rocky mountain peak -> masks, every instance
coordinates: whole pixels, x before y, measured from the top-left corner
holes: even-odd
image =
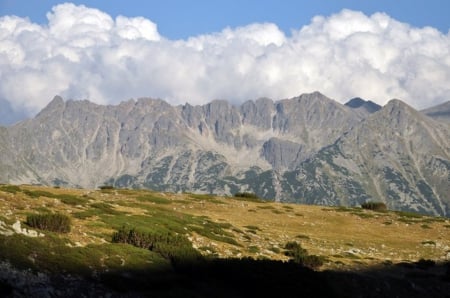
[[[361,98],[357,97],[353,98],[346,103],[345,102],[345,106],[346,106],[359,111],[366,114],[371,114],[381,109],[381,106],[371,101],[367,101]]]
[[[56,95],[42,111],[37,114],[36,118],[42,117],[44,115],[50,114],[56,111],[60,111],[64,109],[65,105],[65,103],[62,97],[58,95],[57,96]]]
[[[389,123],[396,126],[401,125],[405,125],[412,121],[417,121],[426,117],[426,116],[416,110],[404,102],[398,99],[392,99],[376,113],[372,115],[384,120],[381,121],[387,121],[386,124]]]

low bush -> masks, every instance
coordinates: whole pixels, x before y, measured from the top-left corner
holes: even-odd
[[[306,249],[302,248],[300,244],[294,241],[286,243],[284,248],[286,249],[285,254],[286,256],[290,257],[292,262],[299,264],[306,267],[313,268],[317,268],[323,265],[324,259],[323,257],[315,255],[309,255]]]
[[[102,185],[104,186],[100,186],[99,189],[102,190],[113,190],[114,188],[114,186],[110,185]]]
[[[386,211],[387,209],[387,207],[385,203],[381,202],[374,202],[371,201],[364,203],[360,206],[364,209],[366,209],[376,211]]]
[[[25,223],[31,227],[54,232],[62,233],[66,233],[70,232],[71,226],[71,219],[66,215],[58,213],[50,213],[46,214],[38,214],[28,215]]]
[[[436,262],[432,260],[426,259],[421,259],[415,263],[418,269],[426,270],[435,266],[436,264]]]
[[[257,201],[261,200],[255,193],[245,192],[239,192],[235,193],[234,197],[238,198],[242,198],[253,201]]]
[[[117,243],[126,243],[134,246],[151,250],[158,253],[163,257],[171,261],[173,265],[183,265],[191,261],[195,261],[201,259],[201,255],[197,250],[193,248],[191,242],[184,236],[168,232],[169,233],[155,233],[143,232],[136,229],[124,226],[112,235],[112,242]]]

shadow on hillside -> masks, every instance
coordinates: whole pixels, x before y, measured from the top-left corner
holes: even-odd
[[[97,297],[108,292],[113,297],[409,297],[450,297],[450,263],[434,264],[423,262],[381,266],[363,271],[353,272],[327,271],[317,272],[291,262],[245,259],[215,259],[174,264],[171,270],[141,270],[108,272],[84,278],[76,278],[67,274],[63,276],[54,276],[46,282],[30,284],[18,277],[7,282],[0,280],[0,297],[32,296],[46,296],[87,297]]]

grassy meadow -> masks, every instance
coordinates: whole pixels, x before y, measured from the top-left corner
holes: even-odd
[[[387,266],[430,263],[436,265],[450,260],[450,219],[424,216],[412,213],[388,211],[374,211],[358,208],[297,205],[263,201],[254,198],[236,197],[219,197],[210,195],[161,193],[146,190],[106,189],[95,190],[54,188],[25,185],[0,185],[0,261],[7,261],[18,268],[51,274],[72,274],[94,278],[99,277],[103,283],[123,292],[131,285],[142,283],[159,286],[176,282],[180,285],[179,291],[208,295],[210,287],[226,288],[225,284],[184,286],[178,271],[189,272],[193,270],[208,272],[217,265],[221,273],[246,263],[250,266],[272,266],[270,272],[290,272],[289,270],[309,270],[310,274],[333,272],[360,272]],[[313,266],[293,267],[292,255],[287,244],[295,241],[304,253],[321,261]],[[43,216],[70,225],[70,229],[50,229],[36,224]],[[18,220],[22,229],[38,231],[39,237],[31,237],[13,231],[12,227]],[[323,275],[317,275],[315,291],[320,291]],[[332,281],[328,291],[337,293]],[[163,290],[152,286],[151,294]],[[233,294],[233,290],[226,290],[222,295]],[[284,289],[288,289],[291,285],[287,280]],[[205,278],[212,278],[210,274],[205,274]]]

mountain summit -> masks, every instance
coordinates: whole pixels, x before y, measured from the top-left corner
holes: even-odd
[[[398,100],[393,100],[377,111],[373,109],[357,110],[373,104],[356,98],[344,106],[318,92],[288,99],[274,101],[264,98],[235,106],[224,100],[217,100],[201,106],[184,105],[172,106],[164,101],[147,98],[127,101],[115,106],[104,106],[85,101],[65,101],[58,96],[34,118],[0,130],[0,151],[2,155],[0,162],[1,182],[71,186],[88,188],[108,184],[119,187],[150,188],[157,190],[179,192],[183,191],[229,195],[241,191],[255,192],[262,197],[279,201],[334,205],[357,205],[370,200],[383,201],[391,208],[448,216],[450,212],[449,182],[450,170],[450,129],[448,125],[434,120]]]
[[[379,105],[371,101],[367,101],[358,97],[357,97],[348,101],[345,105],[356,110],[358,110],[364,113],[369,114],[373,113],[383,108]]]

